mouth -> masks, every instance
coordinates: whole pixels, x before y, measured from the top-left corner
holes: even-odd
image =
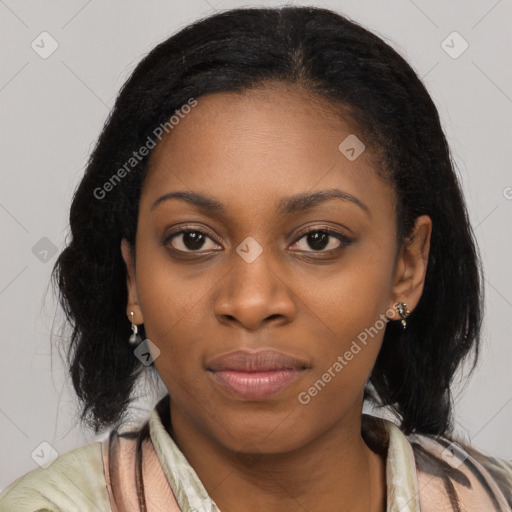
[[[287,387],[299,378],[301,374],[304,370],[296,370],[286,369],[261,372],[242,372],[229,370],[212,372],[211,373],[215,381],[225,388],[229,393],[246,400],[261,400],[277,393]]]
[[[213,359],[209,364],[207,369],[213,380],[232,396],[247,400],[261,400],[276,394],[296,381],[309,366],[305,361],[275,350],[264,350],[256,351],[238,350]]]

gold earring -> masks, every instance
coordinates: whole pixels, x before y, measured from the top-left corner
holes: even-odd
[[[405,331],[406,328],[406,318],[409,316],[410,312],[407,307],[407,304],[403,302],[398,302],[394,305],[397,310],[397,311],[401,318],[401,322]]]
[[[131,325],[132,333],[129,338],[128,342],[132,345],[137,345],[142,341],[140,336],[138,333],[138,327],[137,325],[133,323],[134,313],[133,311],[130,312],[131,320]]]

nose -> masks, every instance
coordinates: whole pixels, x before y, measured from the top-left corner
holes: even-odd
[[[232,267],[219,284],[213,305],[214,313],[220,323],[227,325],[237,324],[247,330],[256,330],[268,327],[285,325],[294,319],[296,312],[296,303],[291,284],[286,275],[279,271],[279,267],[271,264],[264,251],[257,259],[251,262],[247,262],[236,253],[233,257],[234,261]]]

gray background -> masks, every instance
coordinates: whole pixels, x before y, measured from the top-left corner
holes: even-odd
[[[282,2],[241,3],[236,1],[190,0],[186,2],[98,0],[28,2],[0,0],[0,56],[1,159],[0,216],[1,235],[0,268],[0,326],[2,352],[0,373],[0,491],[14,479],[37,466],[30,454],[46,440],[59,454],[97,438],[77,425],[74,400],[59,353],[50,347],[50,336],[61,320],[49,282],[50,269],[64,244],[71,196],[82,175],[87,158],[121,86],[141,57],[179,28],[214,11],[246,5],[275,6]],[[510,137],[512,121],[511,2],[506,0],[454,1],[394,0],[334,1],[308,3],[338,10],[377,33],[400,52],[423,78],[437,105],[461,176],[472,220],[484,260],[487,292],[483,350],[480,366],[463,393],[457,385],[455,396],[457,431],[489,454],[512,459],[510,436],[512,409],[510,317],[512,313],[512,279],[509,267],[512,256],[510,221],[512,209],[512,177],[510,171]],[[45,30],[58,44],[57,50],[45,60],[39,54],[51,48],[49,36],[39,36]],[[149,411],[156,398],[149,395],[141,410]],[[453,59],[464,47],[464,39],[469,45],[465,52]],[[463,39],[451,35],[456,30]]]

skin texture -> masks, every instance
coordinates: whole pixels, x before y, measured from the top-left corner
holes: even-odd
[[[381,346],[383,328],[306,404],[299,403],[299,393],[307,391],[351,346],[361,332],[374,325],[400,300],[413,311],[422,294],[428,258],[431,221],[426,215],[418,218],[408,245],[396,247],[396,199],[394,189],[377,174],[370,141],[363,141],[367,148],[354,162],[347,159],[337,147],[355,128],[335,114],[333,106],[292,85],[272,84],[242,93],[215,93],[198,98],[198,103],[154,150],[141,196],[136,245],[136,266],[130,246],[123,240],[121,248],[128,272],[128,319],[133,310],[135,324],[145,323],[146,335],[161,351],[154,363],[171,396],[172,435],[221,511],[385,511],[385,461],[367,447],[360,434],[364,388]],[[210,376],[206,364],[212,357],[241,348],[271,347],[307,361],[309,366],[292,385],[263,400],[245,400],[228,395]],[[276,212],[276,204],[285,196],[336,188],[359,198],[367,210],[348,200],[330,199],[308,209],[285,215]],[[225,214],[207,212],[181,199],[167,200],[150,209],[159,196],[182,189],[214,197],[225,206]],[[327,227],[352,240],[348,244],[332,236],[320,251],[304,234]],[[263,252],[249,264],[235,250],[249,235],[262,247]],[[203,245],[191,246],[179,232],[184,226],[206,233]]]

